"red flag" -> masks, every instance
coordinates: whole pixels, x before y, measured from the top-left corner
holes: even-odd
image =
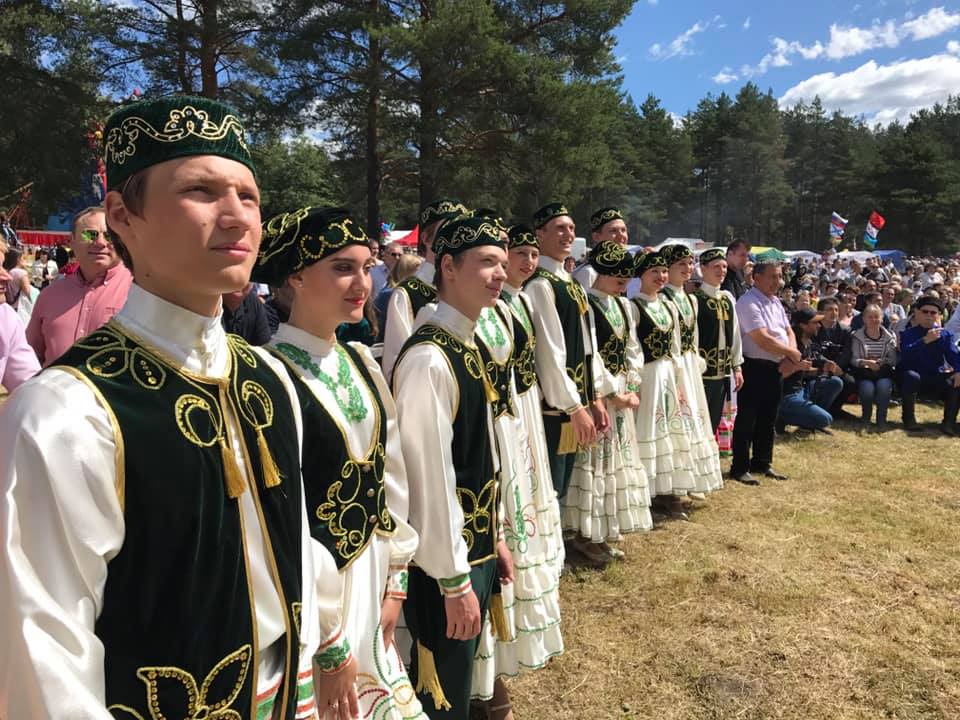
[[[878,231],[883,227],[885,223],[885,219],[875,211],[872,211],[869,219],[869,223]]]

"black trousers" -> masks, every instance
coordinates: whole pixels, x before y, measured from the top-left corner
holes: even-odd
[[[721,420],[725,401],[728,397],[730,384],[730,377],[719,379],[704,379],[703,382],[712,428],[713,434],[715,434]]]
[[[559,500],[563,500],[567,492],[576,458],[576,453],[565,454],[561,455],[557,453],[559,446],[561,434],[561,427],[564,422],[569,422],[569,418],[564,415],[545,415],[543,417],[546,444],[549,457],[550,467],[553,484]]]
[[[772,465],[774,440],[774,426],[782,393],[782,380],[777,363],[765,360],[745,358],[742,368],[744,380],[743,385],[737,396],[737,410],[732,439],[732,456],[731,474],[735,476],[748,471],[765,472]]]

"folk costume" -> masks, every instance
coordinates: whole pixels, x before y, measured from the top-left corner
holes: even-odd
[[[605,224],[614,220],[624,220],[623,216],[619,209],[612,207],[605,207],[596,211],[592,214],[590,219],[591,233],[599,232]],[[585,291],[589,291],[592,287],[598,275],[597,271],[588,260],[580,265],[572,274],[573,278],[582,285]]]
[[[300,475],[301,421],[295,391],[279,361],[223,331],[219,317],[200,316],[133,285],[123,308],[110,322],[74,345],[52,366],[20,387],[0,411],[0,473],[6,505],[0,526],[8,544],[0,564],[0,627],[7,647],[0,671],[11,692],[1,700],[3,717],[130,719],[218,716],[292,718],[315,716],[310,655],[339,632],[335,597],[314,595],[336,579],[332,557],[311,552]],[[229,108],[204,98],[171,97],[124,107],[111,116],[105,129],[107,170],[114,190],[134,173],[178,156],[219,155],[252,167],[242,126]]]
[[[690,460],[690,450],[683,413],[684,400],[676,378],[679,359],[674,356],[674,319],[664,299],[657,295],[649,295],[641,292],[631,302],[631,318],[643,356],[640,405],[636,413],[637,442],[639,455],[651,487],[651,496],[682,496],[695,489]],[[638,277],[652,267],[666,267],[666,260],[658,253],[637,253],[635,260],[635,273]]]
[[[693,294],[697,307],[697,337],[699,354],[706,364],[703,374],[703,384],[713,433],[715,434],[722,418],[724,403],[728,395],[730,375],[743,364],[740,332],[735,307],[736,302],[731,293],[704,282]],[[725,251],[721,248],[711,248],[701,253],[699,261],[702,266],[725,258]]]
[[[634,414],[629,408],[616,408],[607,402],[611,429],[592,447],[578,449],[570,486],[563,505],[564,527],[577,532],[584,538],[595,544],[618,542],[623,534],[652,528],[649,491],[645,471],[638,458]],[[603,397],[639,391],[642,357],[631,328],[626,300],[591,287],[588,292],[590,325],[597,340],[598,354],[603,363],[595,384],[597,397]],[[597,276],[632,277],[634,268],[632,257],[623,246],[606,240],[591,249],[589,262]],[[622,556],[622,551],[608,550],[616,557]]]
[[[414,641],[409,672],[429,718],[468,718],[473,664],[480,638],[464,641],[448,639],[445,597],[458,597],[474,591],[484,617],[497,581],[496,547],[501,527],[498,456],[490,404],[500,398],[485,370],[485,364],[475,343],[476,323],[441,300],[429,322],[417,328],[400,351],[393,378],[402,444],[410,485],[409,521],[421,538],[410,569],[408,595],[404,605],[405,622]],[[461,218],[442,225],[434,245],[438,259],[484,245],[502,246],[496,227],[481,218]]]
[[[519,388],[536,384],[533,363],[533,340],[526,327],[515,319],[505,297],[496,307],[483,310],[477,322],[476,342],[487,373],[499,397],[493,404],[494,427],[499,452],[504,539],[513,556],[514,582],[501,585],[500,596],[504,611],[505,627],[496,631],[489,615],[483,627],[473,672],[472,697],[485,700],[493,698],[496,677],[517,675],[522,671],[543,667],[551,657],[562,654],[563,644],[560,628],[559,577],[557,569],[556,498],[546,465],[538,474],[534,446],[520,409]],[[541,434],[539,448],[543,447],[541,424],[532,428]]]
[[[692,471],[694,475],[695,491],[701,493],[711,492],[723,487],[723,482],[719,459],[719,452],[712,427],[702,379],[704,361],[699,356],[697,333],[698,328],[696,300],[688,295],[683,288],[668,284],[661,291],[673,316],[675,352],[678,358],[677,377],[685,402],[682,406],[687,429]],[[685,245],[675,244],[664,247],[660,251],[669,266],[684,259],[693,257],[692,251]]]
[[[569,416],[581,408],[588,408],[594,397],[595,353],[587,317],[588,305],[585,290],[563,269],[563,261],[540,255],[538,270],[524,287],[533,307],[533,317],[537,340],[535,356],[537,375],[543,395],[543,419],[554,487],[560,500],[565,497],[575,462],[577,446]],[[551,203],[538,210],[534,217],[534,227],[539,229],[555,218],[571,214],[562,203]]]
[[[429,306],[428,315],[437,301],[437,292],[433,282],[437,267],[425,258],[415,274],[398,284],[391,294],[388,302],[384,325],[383,355],[381,360],[384,376],[390,380],[399,352],[418,324],[417,319],[423,309]],[[421,230],[434,223],[469,213],[467,208],[460,203],[449,199],[442,199],[430,203],[421,211],[419,226]]]
[[[417,535],[407,522],[407,483],[394,403],[381,371],[366,345],[333,343],[284,322],[269,343],[269,349],[284,362],[297,390],[304,424],[303,480],[311,534],[315,542],[331,554],[339,568],[344,635],[357,661],[357,690],[362,716],[394,720],[425,717],[395,645],[385,648],[380,619],[383,598],[405,599],[409,564],[417,545]],[[279,288],[289,276],[351,245],[369,246],[369,240],[345,210],[307,208],[268,219],[253,279]]]

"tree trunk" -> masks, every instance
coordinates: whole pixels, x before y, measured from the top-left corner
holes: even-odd
[[[427,55],[431,50],[427,49],[419,59],[420,71],[420,121],[418,133],[420,160],[419,196],[421,208],[435,199],[437,195],[438,159],[438,120],[439,108],[437,83],[438,73],[432,58]],[[422,4],[421,21],[425,23],[429,21],[429,10],[426,4]]]
[[[367,233],[371,238],[380,238],[380,204],[379,199],[380,187],[379,130],[381,51],[379,39],[371,32],[368,42],[368,70],[369,74],[368,87],[368,98],[366,114],[366,161],[367,215],[366,221]],[[380,0],[370,0],[370,9],[373,16],[372,27],[376,29]]]
[[[191,79],[187,68],[188,40],[187,28],[183,14],[183,0],[177,0],[176,4],[177,26],[176,30],[177,46],[177,74],[182,92],[189,95],[194,93]]]
[[[201,93],[204,97],[216,99],[219,91],[217,74],[218,42],[219,33],[218,16],[220,0],[202,0],[202,20],[200,49]]]

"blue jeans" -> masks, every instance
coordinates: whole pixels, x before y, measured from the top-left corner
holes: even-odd
[[[875,380],[863,379],[858,381],[858,393],[862,411],[862,421],[869,423],[871,419],[874,402],[876,402],[877,410],[876,423],[881,424],[886,422],[888,407],[893,387],[893,378],[880,378]]]
[[[804,382],[801,388],[794,393],[784,396],[779,405],[779,418],[785,424],[814,429],[824,429],[832,423],[834,417],[827,411],[843,388],[843,380],[836,376],[830,376]]]

